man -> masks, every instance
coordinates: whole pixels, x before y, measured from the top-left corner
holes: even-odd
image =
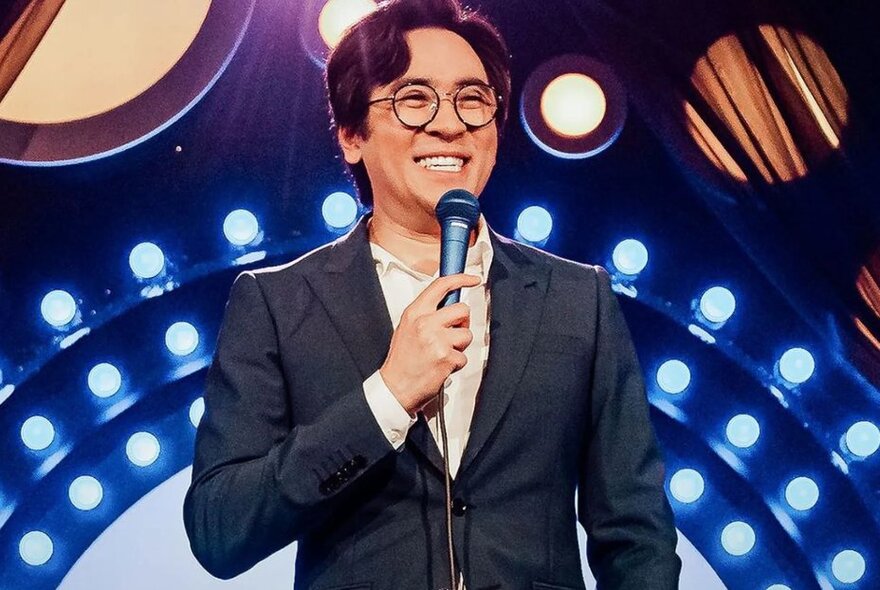
[[[472,237],[465,274],[437,278],[440,233],[433,209],[444,191],[460,187],[479,195],[490,177],[510,97],[506,48],[494,28],[449,0],[395,0],[352,27],[331,56],[326,76],[341,149],[355,176],[361,198],[374,208],[346,237],[282,267],[241,274],[234,284],[208,379],[205,414],[198,431],[193,481],[185,502],[185,522],[196,558],[215,576],[231,578],[293,541],[299,541],[295,581],[296,589],[434,589],[448,586],[443,459],[439,452],[435,395],[443,387],[453,485],[453,538],[456,573],[468,589],[583,589],[575,519],[588,531],[588,558],[600,588],[675,589],[680,567],[671,512],[663,490],[663,468],[649,419],[643,384],[629,334],[603,269],[567,261],[499,237],[481,220]],[[463,287],[461,303],[437,310],[446,292]]]

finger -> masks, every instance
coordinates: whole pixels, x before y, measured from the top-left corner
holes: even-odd
[[[468,328],[453,328],[449,330],[450,334],[450,342],[453,347],[454,348],[459,351],[463,351],[470,345],[473,340],[473,333]]]
[[[435,311],[434,316],[441,326],[446,327],[469,327],[470,323],[470,306],[462,302],[459,302]]]
[[[474,275],[461,273],[437,278],[417,297],[416,301],[435,309],[448,292],[465,287],[470,287],[477,286],[481,281],[481,277]]]

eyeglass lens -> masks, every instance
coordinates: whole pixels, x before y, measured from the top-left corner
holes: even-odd
[[[401,88],[394,94],[393,105],[396,115],[405,126],[420,127],[430,122],[434,117],[438,109],[440,100],[438,93],[432,87],[425,85],[409,85]],[[486,125],[493,119],[497,110],[497,100],[491,87],[480,85],[469,85],[461,88],[454,95],[454,108],[460,120],[468,126],[479,127]]]

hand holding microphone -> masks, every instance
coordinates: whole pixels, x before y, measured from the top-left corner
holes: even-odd
[[[388,356],[379,371],[387,386],[408,412],[415,413],[433,398],[451,373],[464,367],[467,361],[464,351],[473,339],[470,329],[470,309],[466,304],[458,302],[461,288],[478,286],[481,280],[478,276],[463,274],[470,237],[479,217],[479,207],[477,199],[467,191],[456,189],[443,194],[435,209],[441,229],[440,275],[404,311],[392,338]]]

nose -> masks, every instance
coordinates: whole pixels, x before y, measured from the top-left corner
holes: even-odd
[[[455,137],[462,134],[467,131],[467,127],[456,114],[453,98],[449,96],[441,96],[437,108],[436,114],[432,121],[425,126],[425,131],[432,134]],[[444,106],[444,102],[449,102],[448,106]]]

